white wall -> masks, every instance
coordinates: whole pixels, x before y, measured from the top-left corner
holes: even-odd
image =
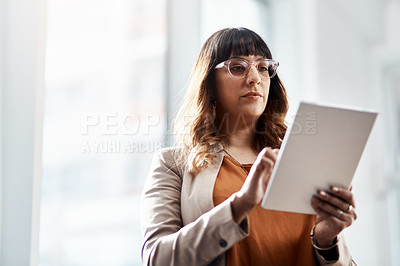
[[[387,249],[391,265],[399,265],[400,261],[400,154],[400,47],[400,37],[399,33],[400,17],[400,2],[395,0],[388,0],[383,7],[383,22],[384,26],[382,30],[383,35],[380,43],[373,48],[372,55],[374,62],[373,68],[378,74],[373,76],[374,97],[381,113],[381,118],[379,122],[379,130],[377,133],[377,155],[374,162],[374,172],[377,178],[378,194],[381,204],[381,211],[377,213],[380,228],[389,239],[382,239],[381,249]],[[386,220],[381,218],[386,216]]]
[[[382,63],[379,67],[380,58],[374,52],[388,46],[393,46],[392,35],[399,34],[387,30],[395,25],[400,25],[399,11],[396,16],[390,16],[394,20],[387,24],[388,12],[387,6],[395,1],[387,1],[353,2],[349,5],[342,2],[324,1],[318,3],[318,43],[320,100],[328,101],[376,109],[380,110],[380,115],[371,135],[366,149],[354,178],[354,191],[356,198],[359,218],[353,226],[346,231],[347,239],[353,255],[360,265],[396,265],[400,260],[394,258],[400,251],[391,249],[389,243],[393,242],[394,232],[389,226],[395,217],[389,215],[397,210],[394,208],[388,208],[388,193],[386,179],[384,172],[385,161],[381,159],[386,157],[387,149],[393,145],[384,132],[390,131],[386,122],[388,118],[385,106],[388,102],[379,95],[388,94],[380,74],[388,71]],[[390,56],[393,60],[396,56],[399,63],[399,53],[391,52]],[[394,161],[385,160],[392,165]],[[381,80],[375,83],[376,78]]]
[[[399,108],[392,98],[397,95],[388,89],[389,70],[400,65],[400,43],[399,39],[400,11],[400,2],[395,0],[381,1],[335,1],[293,0],[289,1],[270,1],[274,11],[274,51],[282,63],[280,71],[288,91],[291,105],[301,99],[314,100],[351,105],[379,110],[380,114],[362,157],[353,183],[357,206],[358,220],[344,232],[353,257],[359,265],[398,265],[400,251],[398,221],[398,204],[399,182],[388,169],[395,169],[395,155],[399,142],[393,125],[398,118],[393,112]],[[391,79],[399,79],[400,71],[392,72]]]
[[[368,77],[372,74],[369,66],[372,59],[370,55],[371,43],[366,39],[356,23],[362,25],[363,16],[359,15],[353,19],[347,16],[343,8],[335,3],[327,1],[320,2],[317,15],[319,23],[318,32],[318,59],[319,73],[320,99],[325,101],[353,105],[363,107],[370,107],[374,99],[371,95],[372,87]],[[369,241],[380,237],[376,234],[377,222],[374,215],[379,207],[374,191],[374,182],[370,167],[369,161],[373,160],[372,152],[371,139],[361,161],[353,182],[359,218],[353,226],[346,230],[346,235],[354,258],[361,265],[379,265],[379,257],[386,258],[388,254],[384,254],[385,250],[380,250],[378,241]],[[378,25],[381,14],[374,16],[370,19]],[[371,30],[368,35],[378,34]],[[360,9],[356,14],[363,13]],[[383,264],[388,266],[388,260]]]
[[[0,9],[2,22],[0,33],[1,44],[0,49],[2,74],[0,78],[1,106],[1,134],[0,147],[1,169],[0,174],[1,192],[0,265],[37,265],[37,258],[40,191],[41,141],[42,115],[44,82],[45,0],[2,0]]]

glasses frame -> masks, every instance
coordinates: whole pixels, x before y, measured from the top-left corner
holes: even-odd
[[[215,66],[215,69],[220,69],[218,68],[226,67],[227,71],[228,71],[229,75],[235,78],[241,78],[245,77],[248,73],[252,64],[256,67],[258,73],[262,79],[270,79],[274,77],[277,73],[277,69],[279,65],[279,62],[275,60],[271,59],[267,59],[263,58],[256,61],[251,61],[251,62],[243,58],[231,58],[227,60],[220,63]],[[230,69],[230,65],[233,60],[240,60],[245,62],[249,65],[248,66],[246,70],[242,76],[236,76],[231,73]],[[261,61],[267,61],[269,65],[271,62],[274,67],[274,74],[268,77],[263,76],[258,70],[258,66]]]

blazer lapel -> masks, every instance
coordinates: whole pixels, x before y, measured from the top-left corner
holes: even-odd
[[[185,172],[182,182],[181,201],[181,214],[184,226],[185,225],[195,220],[204,213],[210,210],[214,207],[213,198],[213,192],[216,179],[223,160],[224,155],[221,148],[223,148],[221,144],[217,144],[213,150],[217,155],[214,159],[212,165],[202,170],[195,176],[193,176]]]

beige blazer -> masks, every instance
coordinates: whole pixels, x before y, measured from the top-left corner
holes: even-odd
[[[230,204],[233,196],[215,207],[213,203],[213,190],[216,178],[223,160],[222,145],[216,145],[213,152],[217,153],[217,157],[213,160],[213,165],[201,171],[194,177],[187,173],[181,164],[175,161],[177,148],[163,148],[155,154],[152,164],[143,192],[141,202],[141,224],[143,236],[142,250],[141,254],[144,265],[175,265],[179,266],[196,265],[225,265],[225,252],[236,243],[249,235],[248,217],[239,225],[233,221]],[[317,263],[321,265],[352,265],[351,256],[342,236],[338,243],[339,261],[328,263],[316,252]]]

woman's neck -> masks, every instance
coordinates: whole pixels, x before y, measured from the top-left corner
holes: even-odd
[[[251,119],[247,119],[243,116],[228,117],[228,119],[219,119],[220,123],[219,123],[219,129],[226,133],[228,137],[228,147],[231,148],[247,150],[256,148],[256,125],[257,119],[253,118]]]
[[[255,160],[259,152],[256,143],[256,139],[255,137],[256,133],[253,129],[245,127],[247,128],[243,128],[237,129],[228,135],[228,142],[224,149],[238,161],[241,163],[253,163]]]
[[[257,149],[255,143],[255,133],[253,130],[243,129],[241,130],[237,130],[232,134],[229,135],[227,145],[224,146],[225,151],[227,152],[229,156],[233,156],[235,160],[242,164],[251,164],[255,161],[259,151]]]
[[[252,148],[253,148],[255,143],[255,133],[252,129],[246,128],[242,128],[244,129],[238,129],[233,132],[230,133],[228,139],[228,146],[232,148],[249,150],[247,149]]]

